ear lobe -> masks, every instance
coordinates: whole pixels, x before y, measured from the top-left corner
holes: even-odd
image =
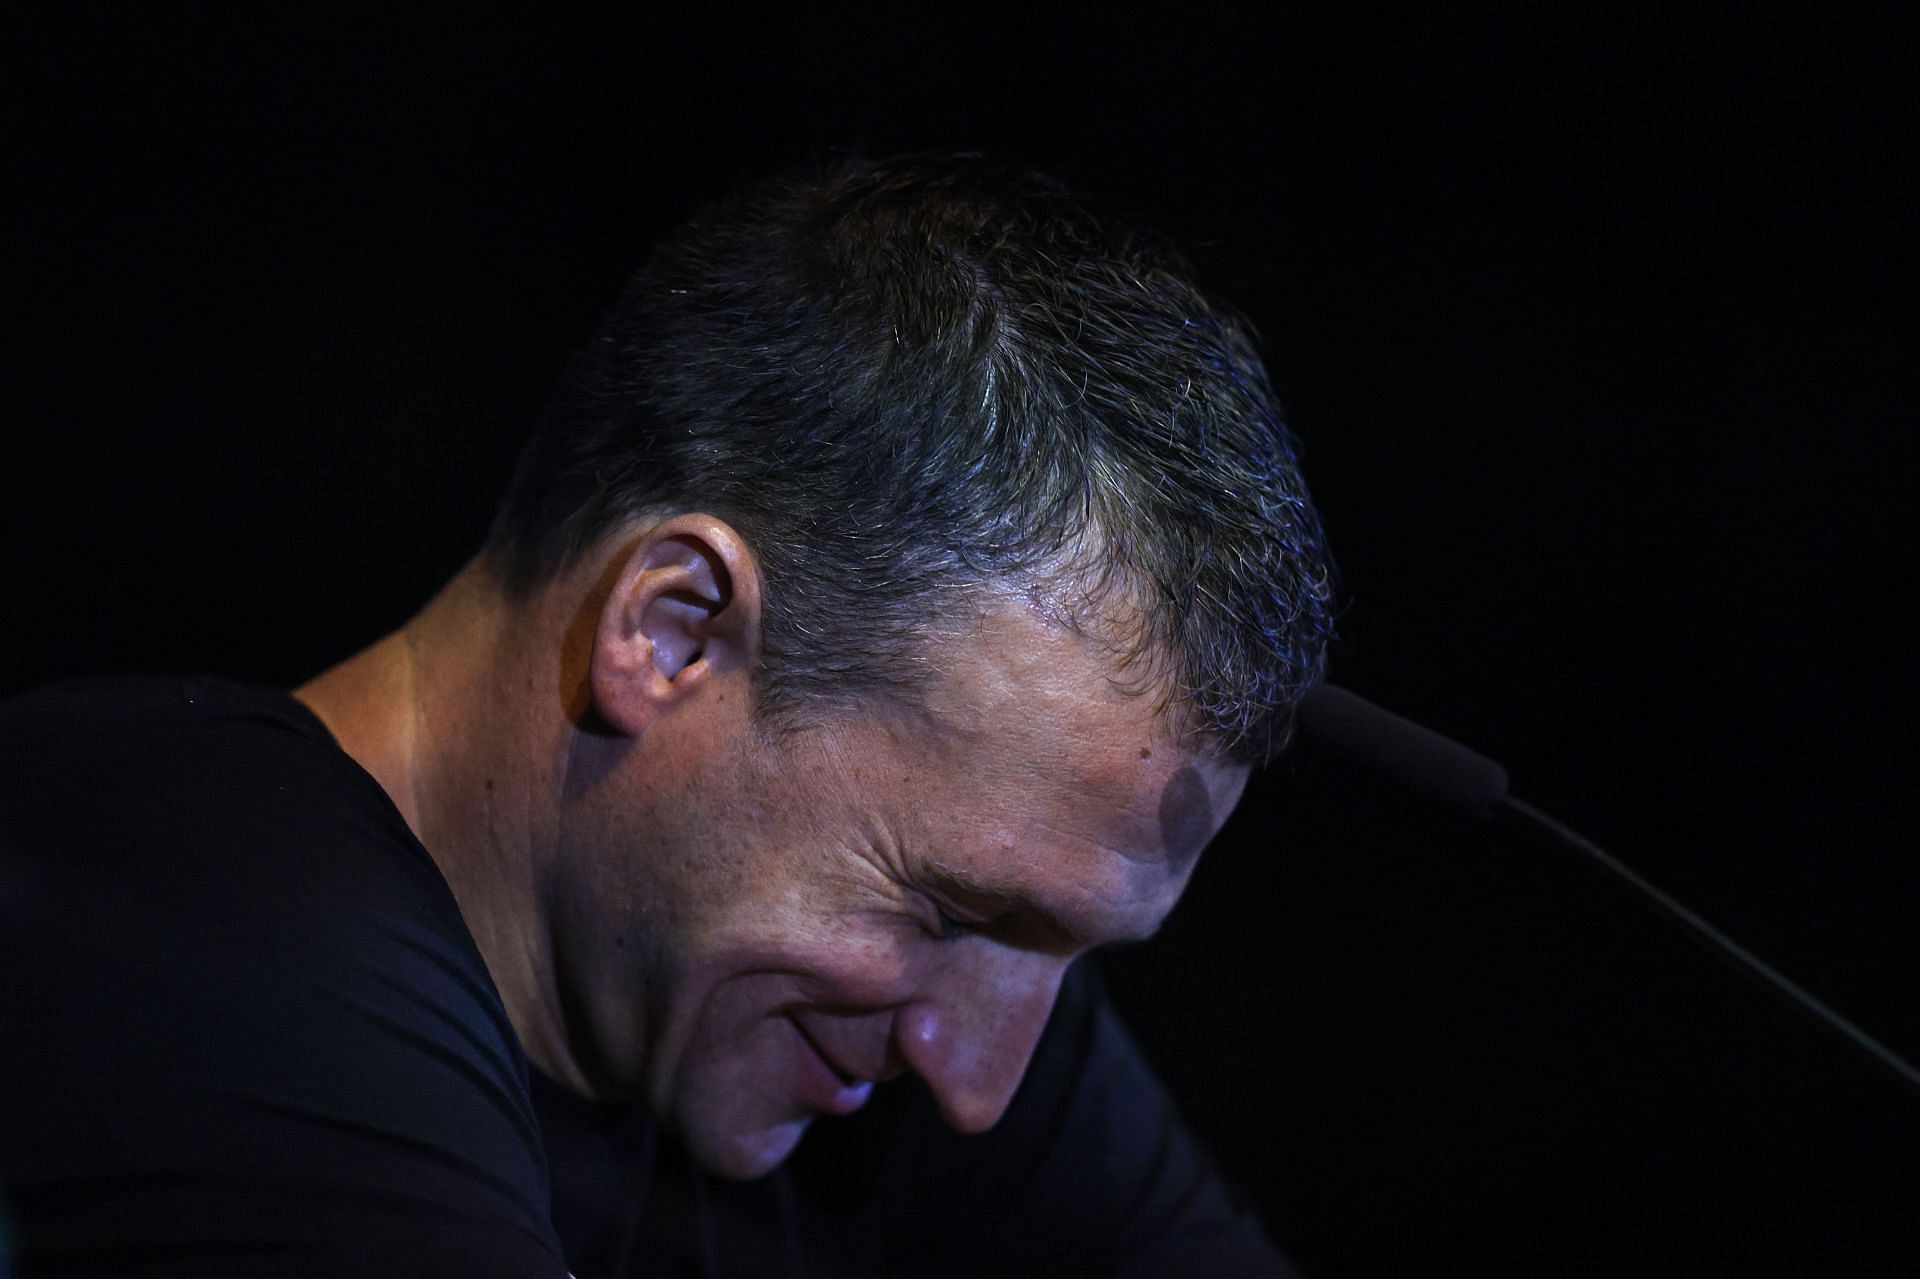
[[[757,570],[743,542],[729,526],[709,516],[677,516],[657,526],[634,546],[599,614],[589,675],[593,705],[606,725],[634,737],[650,723],[679,707],[714,677],[751,671],[758,639],[759,599]]]

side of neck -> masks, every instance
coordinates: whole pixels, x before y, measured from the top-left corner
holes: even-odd
[[[292,694],[319,717],[341,748],[381,785],[417,838],[426,843],[422,829],[415,767],[417,739],[413,667],[406,630],[392,632],[366,649],[294,689]]]
[[[557,1027],[549,940],[536,881],[551,818],[553,774],[541,759],[541,744],[560,721],[531,691],[555,686],[557,673],[532,668],[536,656],[556,646],[538,643],[539,618],[522,616],[495,591],[483,568],[470,563],[405,626],[292,691],[328,728],[340,746],[380,784],[445,877],[522,1043],[538,1064],[551,1053]]]

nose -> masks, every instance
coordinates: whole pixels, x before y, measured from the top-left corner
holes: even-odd
[[[983,1133],[1001,1118],[1023,1076],[1052,1009],[1067,962],[982,941],[977,944],[992,951],[952,965],[923,997],[900,1009],[895,1024],[898,1054],[930,1086],[945,1122],[962,1133]]]

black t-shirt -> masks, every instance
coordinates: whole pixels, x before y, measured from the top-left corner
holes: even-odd
[[[767,1178],[740,1184],[703,1176],[643,1109],[605,1110],[532,1072],[445,880],[382,790],[292,697],[208,680],[113,680],[64,685],[0,708],[0,1223],[11,1214],[20,1275],[378,1275],[608,1279],[656,1275],[1286,1274],[1254,1219],[1235,1206],[1116,1021],[1086,964],[1076,965],[1007,1118],[985,1136],[953,1134],[918,1081],[889,1084],[854,1118],[819,1121],[792,1160]]]

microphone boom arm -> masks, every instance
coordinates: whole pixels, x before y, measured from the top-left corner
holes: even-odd
[[[1322,684],[1299,705],[1298,724],[1305,739],[1475,819],[1485,820],[1498,808],[1505,808],[1582,854],[1699,943],[1800,1012],[1835,1033],[1920,1092],[1920,1070],[1589,839],[1509,792],[1507,773],[1501,765],[1436,732],[1387,711],[1340,687]]]

